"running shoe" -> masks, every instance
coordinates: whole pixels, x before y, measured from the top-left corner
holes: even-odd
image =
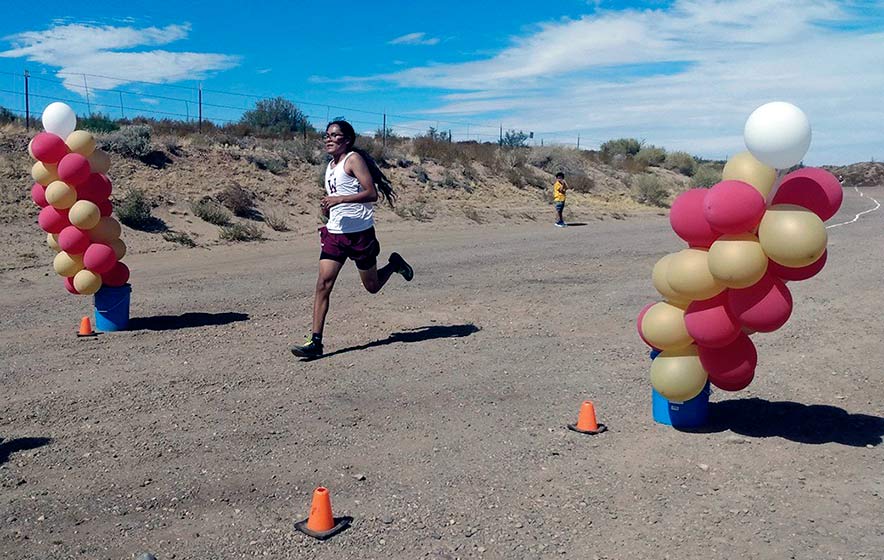
[[[292,346],[290,350],[296,356],[302,358],[320,358],[323,354],[323,344],[314,340],[311,336],[306,339],[305,344],[298,346]]]
[[[566,227],[566,224],[563,222],[556,222],[555,225],[557,227],[561,227],[559,228]]]
[[[402,256],[395,252],[392,252],[389,258],[389,262],[393,264],[397,267],[396,272],[402,275],[405,280],[410,282],[413,278],[414,274],[413,268],[406,262]]]

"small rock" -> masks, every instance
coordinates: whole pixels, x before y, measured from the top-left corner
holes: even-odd
[[[151,553],[148,552],[144,552],[137,556],[135,560],[157,560],[155,556]]]
[[[352,475],[354,479],[358,480],[359,481],[364,481],[366,478],[367,477],[363,474],[360,473]]]
[[[708,465],[704,464],[698,464],[698,466],[701,470],[706,471],[708,471],[709,467]]]
[[[734,435],[730,435],[725,438],[725,443],[740,444],[748,443],[748,439],[738,436]]]
[[[381,517],[381,521],[385,524],[392,524],[393,522],[393,518],[390,514],[386,514]]]

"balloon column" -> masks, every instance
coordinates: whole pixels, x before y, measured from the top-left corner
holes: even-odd
[[[839,210],[843,195],[839,181],[830,173],[820,168],[802,168],[784,175],[783,169],[800,163],[810,145],[811,131],[807,117],[797,106],[777,101],[757,108],[745,123],[744,138],[748,151],[734,155],[724,166],[723,180],[709,189],[692,189],[676,197],[669,216],[673,230],[689,247],[659,259],[652,271],[653,285],[665,300],[645,307],[638,316],[638,335],[651,347],[662,351],[652,362],[650,376],[653,387],[668,400],[684,402],[700,394],[708,381],[722,390],[737,391],[749,385],[755,374],[757,351],[749,336],[757,332],[771,332],[781,327],[791,315],[794,303],[786,282],[805,280],[820,272],[826,261],[827,234],[824,223]]]
[[[113,209],[109,198],[113,186],[105,174],[111,165],[108,153],[96,148],[96,141],[92,134],[83,130],[76,130],[76,115],[70,107],[63,103],[55,102],[46,107],[42,116],[44,131],[36,135],[29,144],[29,153],[36,161],[32,169],[34,183],[31,190],[32,199],[41,209],[38,219],[39,226],[47,233],[47,244],[58,253],[52,263],[56,272],[64,278],[65,288],[72,294],[94,295],[103,285],[114,287],[124,286],[129,279],[129,268],[119,260],[126,254],[126,246],[120,238],[121,226],[111,215]]]

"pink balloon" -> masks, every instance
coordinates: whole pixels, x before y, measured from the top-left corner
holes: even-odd
[[[59,210],[47,204],[40,212],[38,218],[38,223],[42,229],[48,233],[59,234],[65,228],[71,224],[68,218],[68,210]]]
[[[103,284],[112,287],[120,287],[126,284],[130,276],[130,272],[127,266],[121,262],[117,262],[111,270],[101,275]]]
[[[73,284],[73,277],[64,277],[63,280],[64,285],[68,292],[75,295],[80,295],[76,289]]]
[[[104,200],[107,200],[111,193],[112,187],[110,180],[105,175],[96,173],[91,173],[85,182],[77,188],[78,199],[88,200],[97,204]]]
[[[692,247],[699,247],[708,248],[721,234],[712,229],[704,214],[705,198],[709,190],[701,188],[695,188],[681,194],[674,200],[670,213],[670,222],[675,233]]]
[[[83,262],[86,269],[99,274],[103,274],[109,272],[117,263],[117,258],[113,248],[108,245],[100,243],[92,243],[84,252]]]
[[[106,199],[100,201],[96,203],[100,211],[101,217],[106,217],[111,216],[113,210],[113,206],[110,200]]]
[[[60,137],[54,134],[47,132],[41,132],[34,137],[31,143],[31,150],[35,158],[45,164],[57,164],[63,157],[69,153],[69,149],[64,140]]]
[[[62,158],[59,162],[57,172],[60,179],[69,185],[77,187],[81,185],[89,178],[91,171],[90,165],[87,158],[77,153],[70,153]]]
[[[764,214],[766,207],[765,200],[761,193],[749,184],[741,181],[733,180],[725,180],[710,188],[705,198],[704,209],[704,215],[707,221],[713,229],[725,234],[734,234],[752,231],[759,223]]]
[[[791,314],[793,303],[791,294],[783,281],[768,271],[762,279],[754,285],[744,289],[731,289],[727,291],[728,297],[728,304],[732,313],[742,325],[759,332],[772,332],[784,325]]]
[[[698,345],[714,348],[719,348],[727,345],[734,341],[741,332],[741,325],[732,314],[728,306],[727,290],[710,299],[692,302],[687,308],[685,314],[685,324],[688,332]]]
[[[58,244],[61,249],[70,254],[81,254],[85,252],[90,245],[91,241],[87,233],[72,225],[64,228],[60,233],[58,239]]]
[[[754,377],[755,369],[757,365],[757,350],[749,337],[741,332],[736,339],[728,345],[720,348],[712,348],[699,346],[698,351],[701,364],[708,374],[710,382],[720,389],[730,391],[738,391],[749,385]]]
[[[31,197],[35,204],[42,208],[46,207],[49,204],[45,197],[45,187],[35,182],[31,190]]]
[[[653,347],[645,338],[641,329],[642,322],[643,318],[647,312],[655,303],[652,302],[643,307],[638,315],[637,320],[637,330],[640,337],[645,344],[652,348]]]
[[[797,170],[785,176],[771,203],[776,204],[794,204],[809,209],[825,221],[832,217],[840,208],[843,198],[843,190],[839,181],[833,174],[823,169],[810,167]]]
[[[785,281],[798,281],[805,280],[814,276],[822,270],[826,263],[827,259],[827,252],[826,250],[817,261],[808,266],[797,268],[792,268],[783,266],[771,260],[768,265],[768,271],[772,273],[776,276]]]

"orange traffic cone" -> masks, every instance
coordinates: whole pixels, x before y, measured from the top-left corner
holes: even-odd
[[[97,335],[92,328],[91,322],[88,316],[84,316],[81,320],[78,334],[76,335],[79,337],[93,337]]]
[[[295,523],[295,529],[320,540],[325,540],[346,529],[352,521],[352,517],[333,518],[328,488],[318,487],[314,492],[309,517],[302,521]]]
[[[594,406],[591,401],[584,401],[579,412],[577,424],[569,424],[567,427],[573,431],[581,433],[593,435],[601,433],[607,430],[606,425],[597,423]]]

